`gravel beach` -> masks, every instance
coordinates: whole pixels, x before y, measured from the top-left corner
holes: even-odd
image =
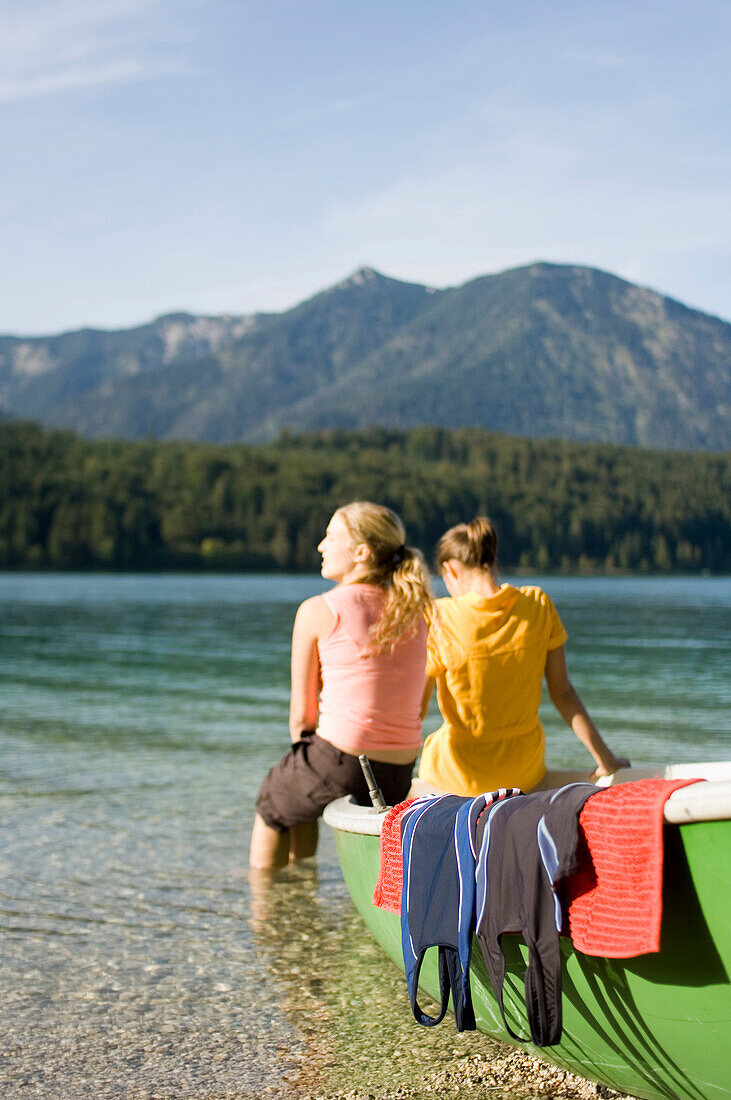
[[[598,1097],[608,1100],[632,1100],[636,1099],[540,1061],[525,1053],[481,1036],[482,1053],[464,1055],[455,1049],[455,1059],[435,1072],[426,1071],[420,1079],[401,1083],[394,1083],[384,1088],[323,1089],[306,1083],[307,1072],[303,1070],[297,1100],[429,1100],[437,1095],[444,1100],[487,1099],[492,1100],[562,1098],[566,1100],[594,1100]]]

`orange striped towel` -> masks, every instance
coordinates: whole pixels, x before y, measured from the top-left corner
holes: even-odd
[[[585,954],[615,958],[626,958],[659,950],[662,909],[663,843],[663,811],[666,800],[675,789],[700,781],[696,779],[669,780],[652,778],[618,785],[596,794],[585,803],[579,815],[580,830],[586,841],[590,858],[580,872],[565,881],[564,893],[568,906],[568,928],[574,947]]]
[[[411,798],[389,809],[383,821],[380,839],[380,853],[379,874],[373,897],[373,904],[389,912],[400,914],[403,874],[400,823],[402,814],[417,799]]]

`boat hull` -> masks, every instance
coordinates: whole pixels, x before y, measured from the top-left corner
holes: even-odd
[[[471,981],[477,1027],[485,1033],[589,1079],[646,1100],[672,1097],[681,1100],[719,1100],[730,1096],[731,1066],[731,926],[731,885],[728,878],[729,820],[713,820],[666,826],[662,940],[660,953],[621,960],[590,957],[574,950],[569,939],[562,939],[563,969],[563,1034],[560,1044],[545,1049],[514,1042],[504,1027],[476,940],[472,954]],[[342,871],[356,908],[381,946],[398,966],[403,968],[399,918],[371,904],[379,867],[379,837],[336,827],[334,833]],[[523,977],[528,954],[518,936],[503,936],[506,959],[505,1004],[509,1025],[519,1035],[529,1035],[525,1012]],[[435,949],[431,949],[421,971],[420,986],[430,997],[439,999]],[[409,1011],[405,985],[404,1010]]]

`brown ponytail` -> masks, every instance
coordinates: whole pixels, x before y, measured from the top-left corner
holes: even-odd
[[[382,613],[372,630],[373,648],[377,652],[392,648],[401,635],[413,632],[419,620],[429,614],[432,603],[428,572],[420,550],[405,545],[405,531],[400,517],[389,508],[369,502],[354,502],[339,509],[336,514],[341,516],[354,542],[367,544],[371,552],[368,572],[359,577],[359,582],[373,584],[386,589],[386,599]]]
[[[459,524],[449,529],[440,539],[437,545],[437,565],[440,571],[446,561],[457,560],[469,568],[479,568],[492,571],[496,565],[498,541],[497,532],[487,517],[477,517],[470,522]]]

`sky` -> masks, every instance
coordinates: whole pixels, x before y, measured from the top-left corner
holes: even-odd
[[[243,314],[286,309],[366,265],[399,279],[442,287],[539,260],[596,266],[731,320],[731,161],[729,79],[731,4],[726,0],[389,0],[0,0],[0,332],[31,336],[88,327],[128,328],[165,313]]]

